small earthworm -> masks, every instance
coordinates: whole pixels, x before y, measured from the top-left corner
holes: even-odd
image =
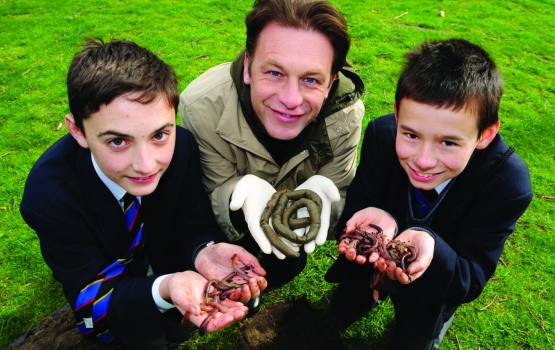
[[[225,314],[226,310],[220,303],[220,301],[228,298],[232,300],[236,300],[240,297],[242,285],[246,284],[249,278],[250,278],[247,272],[251,268],[248,266],[243,266],[239,267],[237,264],[237,257],[235,253],[231,259],[231,264],[234,272],[232,272],[221,280],[213,279],[208,281],[204,290],[204,299],[203,304],[200,305],[201,311],[207,313],[206,317],[203,321],[198,329],[199,335],[203,335],[206,331],[208,325],[218,311]],[[191,313],[187,311],[183,315],[181,325],[187,328],[188,330],[193,331],[196,327],[192,327],[190,321]],[[238,278],[243,280],[233,282],[233,280]]]
[[[407,272],[408,266],[417,258],[417,252],[416,248],[403,242],[395,240],[387,241],[387,237],[383,234],[383,230],[378,225],[369,224],[376,232],[370,232],[357,229],[351,234],[346,233],[340,236],[339,241],[345,241],[351,247],[356,249],[358,255],[369,257],[372,253],[377,252],[384,259],[388,261],[392,261],[405,272],[411,282],[411,277]],[[370,288],[374,289],[374,298],[377,302],[379,286],[383,283],[385,277],[385,271],[380,273],[377,270]]]

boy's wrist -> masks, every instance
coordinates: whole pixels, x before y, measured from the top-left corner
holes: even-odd
[[[406,227],[405,231],[408,230],[419,231],[428,233],[434,240],[434,241],[436,240],[436,236],[434,232],[428,228],[420,226],[412,226],[407,228]]]
[[[162,296],[160,292],[160,285],[164,282],[166,285],[168,281],[164,280],[171,278],[171,275],[163,275],[157,278],[154,282],[152,286],[152,294],[154,301],[160,312],[164,312],[170,309],[175,307],[167,297],[167,299]]]
[[[381,209],[384,213],[388,215],[395,223],[395,231],[393,237],[394,238],[398,236],[399,235],[398,224],[395,218],[388,212],[382,209]]]
[[[196,259],[202,250],[216,243],[212,239],[212,241],[204,243],[200,245],[193,251],[192,258],[192,263],[191,265],[194,269]]]

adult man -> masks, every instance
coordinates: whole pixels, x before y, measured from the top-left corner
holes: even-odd
[[[254,253],[260,250],[267,254],[264,259],[269,288],[275,288],[284,284],[301,272],[306,263],[306,253],[311,253],[317,244],[323,244],[335,225],[343,207],[341,198],[354,175],[364,107],[360,97],[365,85],[346,61],[350,40],[344,18],[329,2],[322,0],[309,1],[287,0],[257,0],[245,21],[247,29],[246,49],[232,62],[213,67],[191,83],[180,96],[180,112],[183,125],[193,133],[199,143],[203,170],[203,183],[210,196],[213,210],[220,226],[230,240],[235,241]],[[262,233],[259,222],[261,213],[276,189],[309,189],[315,191],[323,200],[322,225],[315,241],[306,244],[299,258],[282,260],[284,256],[272,246]]]

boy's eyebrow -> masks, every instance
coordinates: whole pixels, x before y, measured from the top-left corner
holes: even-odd
[[[443,135],[439,138],[446,140],[460,141],[464,139],[463,138],[457,135]],[[409,133],[417,134],[419,133],[408,126],[401,124],[399,124],[398,127]]]
[[[129,138],[131,136],[130,135],[111,130],[108,130],[97,134],[98,139],[99,138],[105,136],[113,136],[125,138]],[[175,125],[172,123],[168,123],[155,130],[152,134],[155,134],[160,132],[169,127],[173,127]]]

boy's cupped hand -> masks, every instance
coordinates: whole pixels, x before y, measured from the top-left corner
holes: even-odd
[[[201,305],[204,301],[203,296],[208,281],[198,273],[191,271],[186,271],[175,273],[168,277],[168,286],[170,297],[172,302],[182,314],[190,313],[188,320],[196,326],[200,327],[208,316],[208,313],[201,310]],[[220,302],[223,312],[218,311],[205,326],[203,331],[212,332],[219,330],[234,322],[244,318],[248,311],[248,309],[242,302],[225,299]]]
[[[373,207],[369,207],[355,213],[346,223],[345,233],[352,234],[357,229],[364,231],[370,229],[370,224],[378,226],[382,229],[388,240],[392,240],[397,230],[397,222],[386,212],[384,210]],[[379,257],[379,252],[374,252],[369,256],[361,255],[357,255],[356,249],[349,246],[348,242],[345,240],[338,243],[338,252],[345,255],[346,259],[350,261],[355,261],[360,264],[363,264],[367,262],[372,263],[376,262]]]
[[[243,248],[234,244],[224,243],[218,243],[207,247],[200,252],[195,261],[195,267],[198,272],[208,280],[214,279],[219,280],[223,279],[235,270],[233,264],[237,267],[241,267],[245,266],[249,268],[245,271],[249,278],[246,283],[242,285],[241,292],[240,301],[245,303],[251,299],[259,296],[261,291],[267,288],[267,282],[265,278],[266,273],[255,256],[251,254]]]
[[[392,261],[387,261],[380,257],[374,264],[375,268],[381,271],[386,271],[390,279],[397,280],[403,284],[408,284],[415,281],[422,276],[431,263],[434,254],[435,242],[434,238],[428,233],[424,231],[408,229],[402,232],[396,239],[396,240],[404,242],[413,246],[417,252],[417,258],[408,267],[406,273]]]

